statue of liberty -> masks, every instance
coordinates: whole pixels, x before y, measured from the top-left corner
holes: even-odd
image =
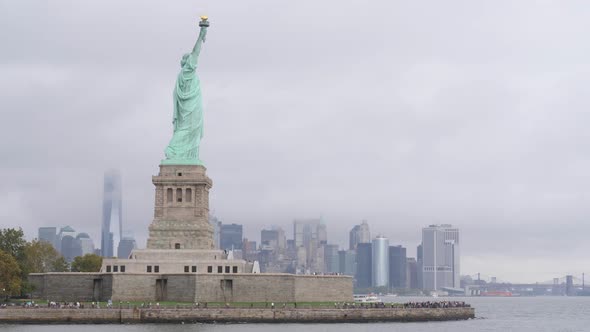
[[[191,53],[184,54],[181,61],[181,70],[177,77],[176,84],[173,95],[174,106],[173,117],[173,136],[169,144],[165,150],[166,159],[162,160],[161,165],[204,165],[199,158],[199,148],[201,139],[203,136],[203,112],[202,97],[199,79],[195,72],[198,58],[202,45],[205,41],[207,30],[209,23],[206,16],[202,16],[199,24],[200,28],[200,33],[195,45]]]

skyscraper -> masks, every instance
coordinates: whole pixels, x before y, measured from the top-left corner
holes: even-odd
[[[360,225],[359,239],[359,243],[370,243],[371,241],[371,237],[370,233],[369,226],[366,220],[363,220],[361,224]]]
[[[313,256],[308,260],[308,267],[310,270],[310,272],[320,273],[324,273],[328,271],[326,271],[325,258],[325,246],[319,246],[316,244],[314,244],[315,250],[315,252],[313,252]]]
[[[389,246],[389,288],[406,288],[407,286],[406,282],[407,278],[407,265],[406,248],[399,246]]]
[[[340,263],[338,251],[338,245],[332,244],[324,245],[324,256],[325,272],[330,273],[336,273],[340,272]]]
[[[355,276],[356,280],[356,288],[367,288],[372,286],[372,243],[359,243],[356,250],[356,272]]]
[[[345,275],[354,276],[356,272],[356,250],[342,250],[338,252],[339,256],[339,263],[340,273]]]
[[[416,274],[417,282],[417,289],[422,289],[423,287],[423,272],[422,274],[423,266],[423,255],[422,244],[421,244],[417,246],[416,255],[417,253],[416,264],[416,269],[417,276]]]
[[[117,257],[120,258],[129,258],[130,255],[132,250],[137,248],[136,241],[132,235],[124,235],[119,243],[117,250]]]
[[[305,224],[303,221],[299,220],[294,220],[293,223],[293,238],[295,247],[301,247],[304,245],[303,242],[303,236]]]
[[[110,170],[105,172],[104,179],[103,207],[102,214],[101,241],[101,252],[103,257],[115,257],[114,246],[118,246],[123,231],[122,210],[122,192],[121,177],[119,171],[115,170]]]
[[[241,250],[243,243],[243,226],[240,224],[221,224],[220,233],[220,249],[227,250]]]
[[[360,225],[355,225],[350,232],[349,237],[349,249],[354,251],[359,243],[370,243],[371,241],[369,226],[366,220],[363,220]]]
[[[307,247],[312,239],[318,239],[318,229],[320,226],[321,219],[302,219],[300,220],[294,220],[293,224],[294,226],[294,238],[296,247],[303,246]],[[319,239],[317,242],[319,243]]]
[[[319,246],[327,244],[327,229],[325,224],[320,218],[320,224],[318,225],[317,232],[318,244]]]
[[[76,237],[77,244],[76,245],[80,247],[80,255],[93,254],[95,249],[93,241],[87,233],[79,233]]]
[[[433,225],[423,228],[422,233],[422,286],[424,290],[438,290],[444,287],[449,287],[460,288],[460,282],[459,230],[447,224],[441,225]]]
[[[269,230],[265,229],[261,230],[261,244],[269,246],[273,248],[276,252],[284,251],[286,248],[286,239],[285,234],[282,228],[278,227],[274,227],[273,229]]]
[[[360,225],[355,225],[351,230],[349,234],[349,249],[351,250],[355,250],[359,242],[358,241],[358,234],[360,230]]]
[[[307,253],[305,247],[301,246],[297,247],[296,248],[296,263],[297,273],[301,273],[305,271],[307,266]]]
[[[60,228],[59,234],[57,235],[56,244],[59,252],[64,256],[67,254],[63,252],[64,248],[70,248],[72,246],[70,238],[75,241],[76,232],[73,228],[69,226],[65,226],[65,227]],[[65,237],[68,237],[67,241],[67,245],[64,247],[63,242]]]
[[[389,280],[389,244],[388,239],[383,236],[378,236],[373,240],[372,249],[372,265],[373,269],[372,278],[372,283],[373,287],[379,287],[388,286]]]
[[[406,287],[412,289],[418,289],[422,286],[418,283],[417,262],[415,258],[409,257],[411,258],[407,258],[407,262]]]
[[[218,218],[213,215],[209,215],[209,222],[212,226],[213,230],[213,240],[214,248],[219,250],[221,246],[220,239],[221,222]]]
[[[258,260],[259,262],[258,254],[257,245],[256,241],[249,241],[246,237],[243,241],[243,245],[242,249],[243,253],[243,259],[250,261],[253,261]]]
[[[40,227],[38,230],[38,240],[46,242],[50,244],[58,251],[62,248],[58,248],[57,239],[57,228],[55,227]]]
[[[80,245],[80,241],[79,241],[70,235],[64,235],[61,240],[61,253],[67,261],[71,263],[75,257],[82,255],[82,249]]]
[[[327,233],[326,226],[321,218],[315,219],[294,220],[294,241],[296,247],[302,247],[305,249],[306,261],[304,268],[309,269],[309,272],[324,272],[324,257],[322,244],[323,245],[327,243]],[[297,249],[299,253],[301,251]]]

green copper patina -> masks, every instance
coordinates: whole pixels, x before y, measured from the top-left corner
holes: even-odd
[[[201,139],[203,136],[203,108],[200,81],[196,73],[197,62],[202,46],[205,40],[209,24],[207,17],[203,16],[199,24],[200,28],[200,33],[196,43],[191,53],[184,54],[181,61],[181,70],[177,78],[173,98],[174,102],[173,123],[173,136],[169,144],[165,150],[166,159],[162,160],[161,165],[204,165],[199,158],[199,150]]]

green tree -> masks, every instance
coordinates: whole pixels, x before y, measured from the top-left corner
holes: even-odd
[[[70,271],[70,267],[68,263],[63,256],[59,256],[58,259],[53,262],[53,269],[52,267],[53,272],[65,272]]]
[[[16,294],[20,293],[21,285],[21,271],[17,262],[15,258],[11,255],[7,253],[0,249],[0,294],[7,297]]]
[[[98,272],[102,265],[102,257],[94,254],[85,254],[87,255],[75,257],[71,265],[72,272]]]
[[[67,263],[63,257],[56,251],[52,245],[44,241],[37,241],[35,240],[25,245],[24,254],[24,269],[27,274],[32,273],[59,272],[67,271]]]
[[[26,240],[24,238],[24,233],[21,228],[17,229],[13,228],[9,228],[5,229],[0,229],[0,249],[6,253],[14,257],[17,261],[21,261],[24,257],[24,249],[26,244]]]
[[[30,288],[26,282],[27,274],[26,268],[24,265],[24,250],[27,243],[24,237],[24,231],[20,228],[7,228],[5,229],[0,229],[0,249],[15,259],[18,265],[20,273],[20,278],[21,294],[25,294]]]

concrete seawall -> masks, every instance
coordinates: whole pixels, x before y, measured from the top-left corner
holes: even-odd
[[[435,321],[462,320],[476,317],[474,308],[426,308],[396,309],[389,308],[375,309],[274,309],[242,308],[216,309],[58,309],[40,308],[34,309],[12,308],[0,309],[0,323],[11,324],[101,324],[172,323],[190,322],[209,323],[333,323],[356,322],[386,322]]]

